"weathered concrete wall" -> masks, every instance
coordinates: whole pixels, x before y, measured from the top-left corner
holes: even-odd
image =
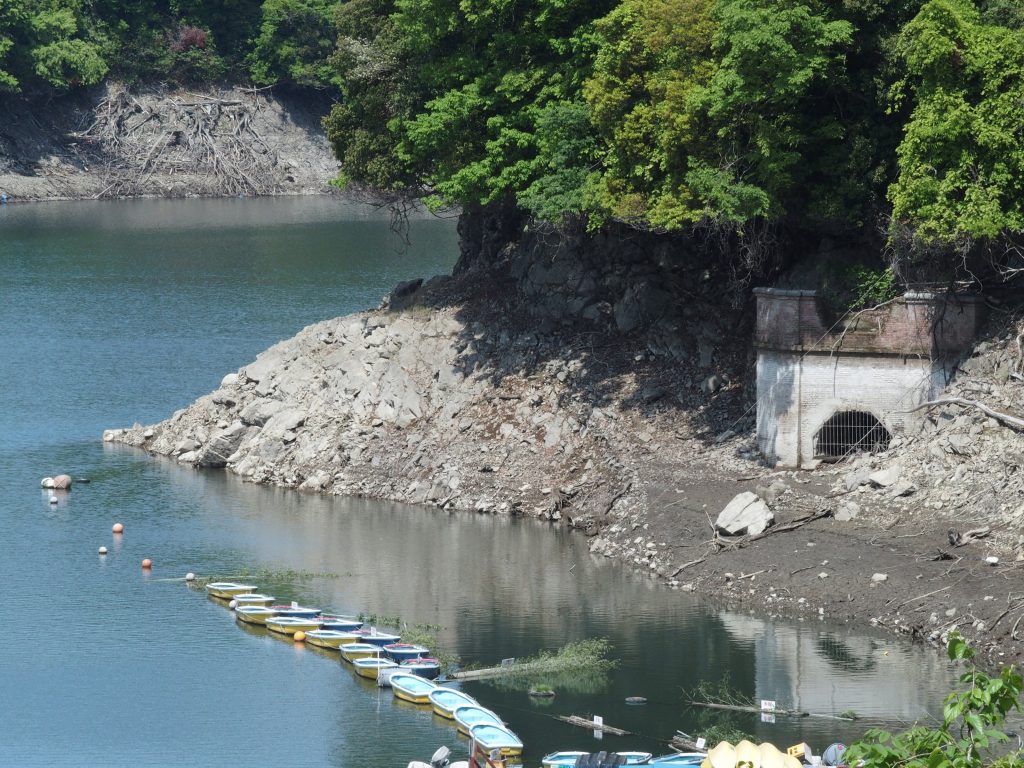
[[[921,415],[904,413],[938,394],[948,382],[948,370],[924,358],[887,356],[807,355],[802,357],[786,352],[760,350],[757,362],[757,385],[758,389],[757,430],[760,450],[771,463],[786,466],[805,466],[813,463],[815,435],[833,414],[843,411],[859,411],[871,413],[892,435],[914,429],[920,422]]]
[[[812,466],[815,460],[815,437],[825,422],[838,412],[858,411],[872,414],[892,435],[914,428],[921,418],[906,412],[934,397],[947,385],[958,359],[974,335],[978,320],[978,304],[971,296],[962,299],[910,294],[880,309],[861,312],[841,321],[827,323],[814,292],[757,289],[757,429],[759,449],[769,462],[786,466]]]

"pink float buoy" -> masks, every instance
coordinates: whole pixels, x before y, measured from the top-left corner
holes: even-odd
[[[119,523],[115,523],[112,527],[112,533],[119,534],[123,533],[124,528],[123,524]]]
[[[61,474],[53,477],[53,488],[56,489],[67,490],[71,488],[72,484],[72,479],[69,475]]]

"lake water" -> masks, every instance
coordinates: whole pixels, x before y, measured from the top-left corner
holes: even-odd
[[[289,569],[336,576],[285,576],[259,586],[281,598],[438,626],[439,645],[464,661],[486,665],[597,636],[611,640],[619,666],[603,678],[581,676],[552,680],[558,696],[538,703],[520,689],[475,682],[462,687],[501,715],[525,741],[527,766],[552,749],[640,749],[660,753],[677,728],[693,734],[723,722],[784,746],[804,739],[817,747],[857,736],[872,722],[915,719],[938,713],[953,674],[935,653],[874,634],[819,623],[768,621],[703,604],[588,553],[584,537],[531,521],[300,494],[244,484],[222,472],[200,472],[100,442],[103,428],[158,421],[216,386],[221,378],[304,325],[374,305],[398,280],[448,271],[456,256],[455,222],[422,217],[411,223],[411,249],[403,253],[382,212],[328,198],[67,203],[0,207],[0,526],[5,544],[0,560],[5,606],[0,639],[0,766],[167,766],[282,765],[395,768],[447,744],[458,757],[467,749],[449,724],[358,678],[333,655],[240,627],[226,608],[176,580],[189,571],[202,575]],[[868,719],[854,723],[818,718],[764,722],[756,715],[723,715],[686,708],[682,694],[702,681],[717,685],[725,676],[743,693],[827,716],[851,709]],[[556,719],[559,714],[598,715],[635,736],[600,739]],[[38,479],[61,472],[92,479],[50,505]],[[626,696],[647,696],[647,706],[627,706]],[[110,534],[114,521],[126,525],[122,538]],[[151,574],[138,567],[145,556],[155,561]]]

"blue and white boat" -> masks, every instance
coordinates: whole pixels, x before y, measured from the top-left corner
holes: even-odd
[[[364,629],[355,630],[353,633],[359,635],[361,642],[372,644],[382,649],[386,645],[392,644],[400,642],[400,636],[392,634],[380,632],[374,628]]]
[[[479,750],[488,753],[498,750],[503,757],[517,757],[522,754],[523,744],[519,737],[502,725],[481,724],[472,727],[470,736]]]
[[[307,632],[315,630],[319,628],[319,622],[314,619],[284,616],[275,616],[266,619],[264,623],[268,630],[282,634],[294,636],[298,631]]]
[[[338,650],[342,645],[355,643],[358,639],[350,633],[326,629],[321,625],[320,629],[306,632],[305,635],[306,642],[318,646]]]
[[[363,626],[363,622],[353,618],[333,616],[334,615],[321,615],[321,626],[326,629],[342,632],[353,632],[359,629]]]
[[[417,704],[429,704],[429,693],[438,686],[434,683],[414,674],[401,672],[390,674],[390,685],[396,697]]]
[[[271,610],[274,610],[278,616],[295,618],[314,619],[320,615],[320,610],[315,608],[310,608],[304,607],[293,601],[290,605],[279,604],[270,606]]]
[[[387,656],[398,663],[401,663],[407,660],[428,656],[430,652],[428,648],[420,645],[405,643],[391,643],[382,647]]]
[[[477,704],[457,706],[452,715],[456,723],[458,731],[469,737],[471,728],[477,725],[488,724],[503,726],[503,722],[496,713]]]
[[[542,768],[573,768],[582,756],[590,754],[589,752],[579,751],[562,751],[549,754],[542,758]],[[624,765],[646,765],[653,755],[648,752],[627,751],[614,753],[624,758]]]
[[[262,606],[254,605],[248,606],[240,606],[235,609],[235,614],[237,619],[243,622],[253,624],[264,624],[269,619],[277,616],[276,612],[271,609]]]
[[[417,658],[401,662],[400,666],[404,670],[412,673],[428,680],[435,680],[440,674],[440,662],[432,658]]]
[[[235,603],[236,607],[249,606],[260,606],[267,607],[273,604],[275,597],[258,593],[245,593],[236,595],[232,598]]]
[[[477,701],[472,697],[461,691],[439,686],[429,693],[428,698],[435,713],[440,716],[447,719],[454,719],[454,711],[458,706],[473,705],[479,706]]]
[[[344,644],[339,647],[340,653],[343,660],[352,663],[358,659],[367,658],[379,658],[380,654],[380,648],[370,644],[358,642]]]
[[[254,592],[258,588],[254,585],[247,585],[230,582],[214,582],[206,585],[206,590],[208,595],[224,600],[229,600],[240,594],[245,594]]]
[[[694,752],[686,753],[674,753],[652,758],[648,761],[647,765],[666,766],[699,766],[707,757],[706,753]]]

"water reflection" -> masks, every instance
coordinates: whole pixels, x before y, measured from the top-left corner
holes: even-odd
[[[788,623],[770,622],[749,616],[723,615],[723,622],[734,641],[753,644],[757,658],[754,694],[757,699],[773,699],[782,707],[830,715],[852,710],[860,716],[878,720],[913,721],[935,712],[936,693],[951,685],[951,669],[929,649],[904,643],[890,637],[848,631],[814,623]]]

